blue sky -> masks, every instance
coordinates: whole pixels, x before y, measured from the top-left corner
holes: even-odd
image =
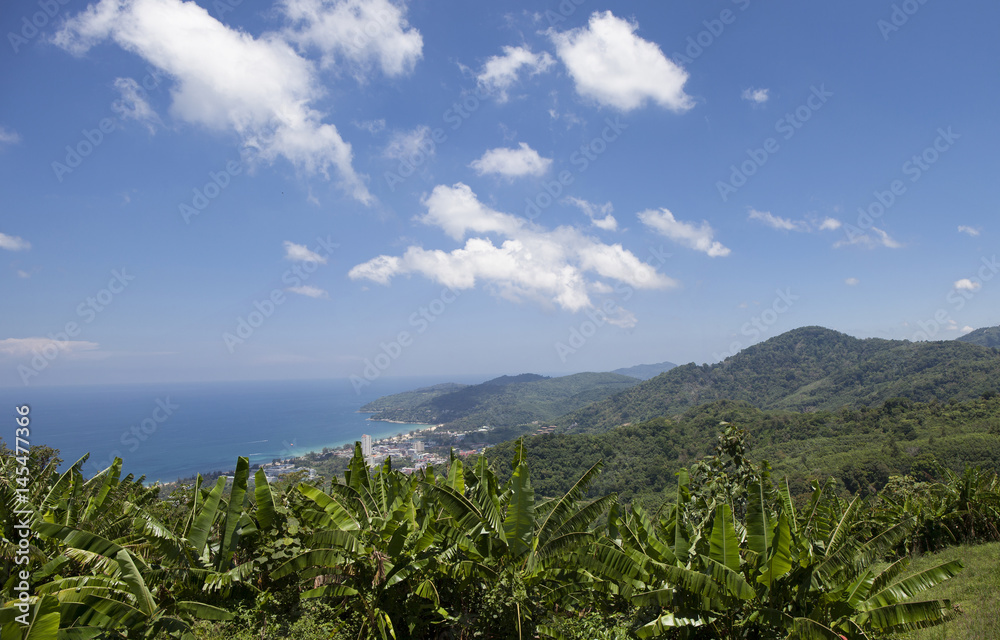
[[[794,327],[818,324],[862,337],[952,339],[974,328],[997,324],[996,234],[999,85],[991,77],[1000,56],[995,30],[1000,6],[927,1],[812,3],[717,0],[713,2],[405,3],[386,0],[101,0],[17,0],[4,4],[0,109],[0,386],[156,381],[328,378],[362,386],[383,376],[577,372],[661,361],[708,363]]]

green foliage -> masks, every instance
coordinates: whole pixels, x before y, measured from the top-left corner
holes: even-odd
[[[467,386],[443,393],[440,385],[432,392],[423,390],[381,398],[361,409],[377,411],[372,419],[434,424],[445,423],[449,428],[472,429],[487,425],[494,427],[512,427],[528,424],[534,421],[548,421],[638,384],[639,379],[614,373],[583,373],[557,378],[547,378],[532,374],[497,378],[478,385]],[[416,394],[421,393],[427,398],[418,403]]]
[[[662,416],[675,416],[700,405],[722,399],[745,402],[758,408],[803,411],[832,410],[880,403],[898,396],[924,403],[936,397],[970,400],[986,393],[1000,391],[1000,352],[964,342],[912,342],[875,339],[860,340],[822,327],[805,327],[788,332],[748,348],[712,366],[683,365],[607,399],[576,411],[556,421],[565,428],[576,424],[575,431],[604,431],[625,423],[634,423]]]

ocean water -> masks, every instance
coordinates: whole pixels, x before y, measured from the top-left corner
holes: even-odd
[[[11,446],[15,434],[14,407],[27,403],[31,408],[31,445],[46,445],[59,449],[65,468],[87,452],[92,455],[83,470],[88,477],[109,464],[115,455],[123,458],[124,472],[146,476],[147,481],[171,481],[194,474],[235,468],[237,456],[248,456],[252,465],[358,441],[365,432],[376,439],[418,429],[422,426],[371,421],[357,410],[364,404],[381,396],[447,381],[440,378],[393,378],[377,380],[358,395],[343,379],[327,381],[262,381],[11,388],[0,388],[0,437]]]

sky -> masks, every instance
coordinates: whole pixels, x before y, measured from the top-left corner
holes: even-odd
[[[864,338],[946,340],[998,322],[996,155],[1000,4],[932,1],[847,0],[838,3],[744,0],[600,3],[589,0],[490,3],[368,0],[8,0],[0,17],[0,305],[0,386],[260,379],[332,379],[361,390],[382,377],[575,373],[664,361],[712,363],[797,326],[819,325]]]

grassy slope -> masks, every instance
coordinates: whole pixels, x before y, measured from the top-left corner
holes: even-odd
[[[922,594],[919,599],[949,599],[964,612],[959,618],[943,626],[919,631],[905,636],[909,640],[1000,640],[1000,543],[989,543],[984,545],[956,547],[917,558],[910,566],[910,572],[921,571],[951,560],[961,560],[966,567],[959,575]]]

